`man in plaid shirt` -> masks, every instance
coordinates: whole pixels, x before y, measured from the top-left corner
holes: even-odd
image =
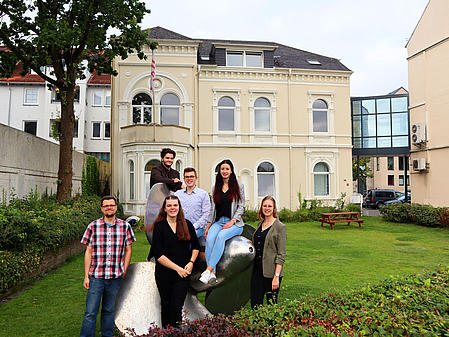
[[[85,271],[85,275],[83,285],[88,291],[86,299],[86,309],[83,320],[80,337],[95,336],[96,324],[96,319],[98,312],[101,299],[102,300],[101,323],[101,335],[104,337],[113,337],[115,300],[120,287],[121,282],[126,273],[130,263],[132,252],[131,244],[136,240],[131,227],[128,223],[120,219],[116,218],[117,204],[114,196],[106,196],[101,199],[101,210],[104,216],[90,223],[83,236],[81,243],[87,245],[84,259]]]

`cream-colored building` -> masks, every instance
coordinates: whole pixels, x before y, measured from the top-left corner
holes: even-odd
[[[430,0],[427,5],[420,19],[407,44],[409,80],[411,140],[411,188],[413,192],[413,202],[428,204],[435,206],[449,206],[449,180],[447,174],[447,169],[449,161],[449,138],[448,134],[449,114],[449,19],[449,4],[447,0]]]
[[[332,205],[344,192],[348,197],[352,192],[350,96],[350,71],[338,60],[270,42],[192,39],[160,27],[151,29],[150,38],[160,44],[155,52],[156,65],[155,95],[154,100],[150,90],[150,68],[151,50],[146,50],[149,60],[144,61],[131,54],[126,60],[114,59],[114,68],[119,72],[112,82],[111,147],[112,175],[112,192],[119,192],[127,214],[143,214],[148,191],[151,167],[158,161],[161,148],[170,147],[177,152],[174,165],[179,171],[188,166],[195,166],[199,173],[199,186],[207,191],[211,190],[217,164],[225,158],[232,159],[238,179],[245,185],[247,207],[256,208],[262,197],[270,193],[278,200],[279,208],[295,209],[298,205],[298,192],[308,200],[317,199]]]

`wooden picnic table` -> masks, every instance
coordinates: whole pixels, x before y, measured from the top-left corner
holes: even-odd
[[[359,227],[362,227],[363,219],[359,219],[359,212],[341,212],[337,213],[323,213],[321,214],[322,218],[320,219],[322,228],[324,223],[330,224],[332,231],[334,223],[337,223],[346,222],[349,226],[351,222],[355,222],[359,224]]]

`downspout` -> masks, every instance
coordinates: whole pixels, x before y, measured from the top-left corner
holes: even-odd
[[[201,65],[197,64],[197,70],[195,76],[194,91],[194,97],[193,120],[194,118],[193,124],[194,126],[193,135],[194,145],[193,143],[194,151],[194,167],[197,167],[198,171],[199,169],[199,146],[198,148],[199,140],[199,79],[200,69]]]
[[[8,81],[7,83],[9,91],[9,95],[8,110],[8,124],[6,125],[10,126],[11,120],[11,98],[12,94],[10,84]]]
[[[293,69],[289,68],[288,81],[288,119],[289,141],[289,178],[290,200],[289,205],[290,203],[290,209],[293,209],[292,200],[292,169],[293,171],[292,162],[292,141],[291,120],[291,80],[292,70]]]

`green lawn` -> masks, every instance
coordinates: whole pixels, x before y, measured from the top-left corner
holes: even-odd
[[[416,225],[387,223],[378,217],[367,218],[362,229],[344,224],[336,225],[331,232],[329,226],[322,228],[318,222],[287,224],[287,258],[285,266],[285,276],[281,288],[280,301],[307,296],[329,291],[358,287],[363,284],[373,283],[390,275],[398,275],[434,268],[440,264],[449,264],[449,229],[444,229],[421,227]],[[82,286],[83,276],[83,256],[79,255],[68,260],[63,266],[34,284],[27,290],[9,302],[0,306],[0,336],[39,336],[72,337],[78,335],[84,311],[85,291]],[[133,262],[144,261],[148,253],[149,246],[143,233],[136,233],[137,241],[133,246]]]

